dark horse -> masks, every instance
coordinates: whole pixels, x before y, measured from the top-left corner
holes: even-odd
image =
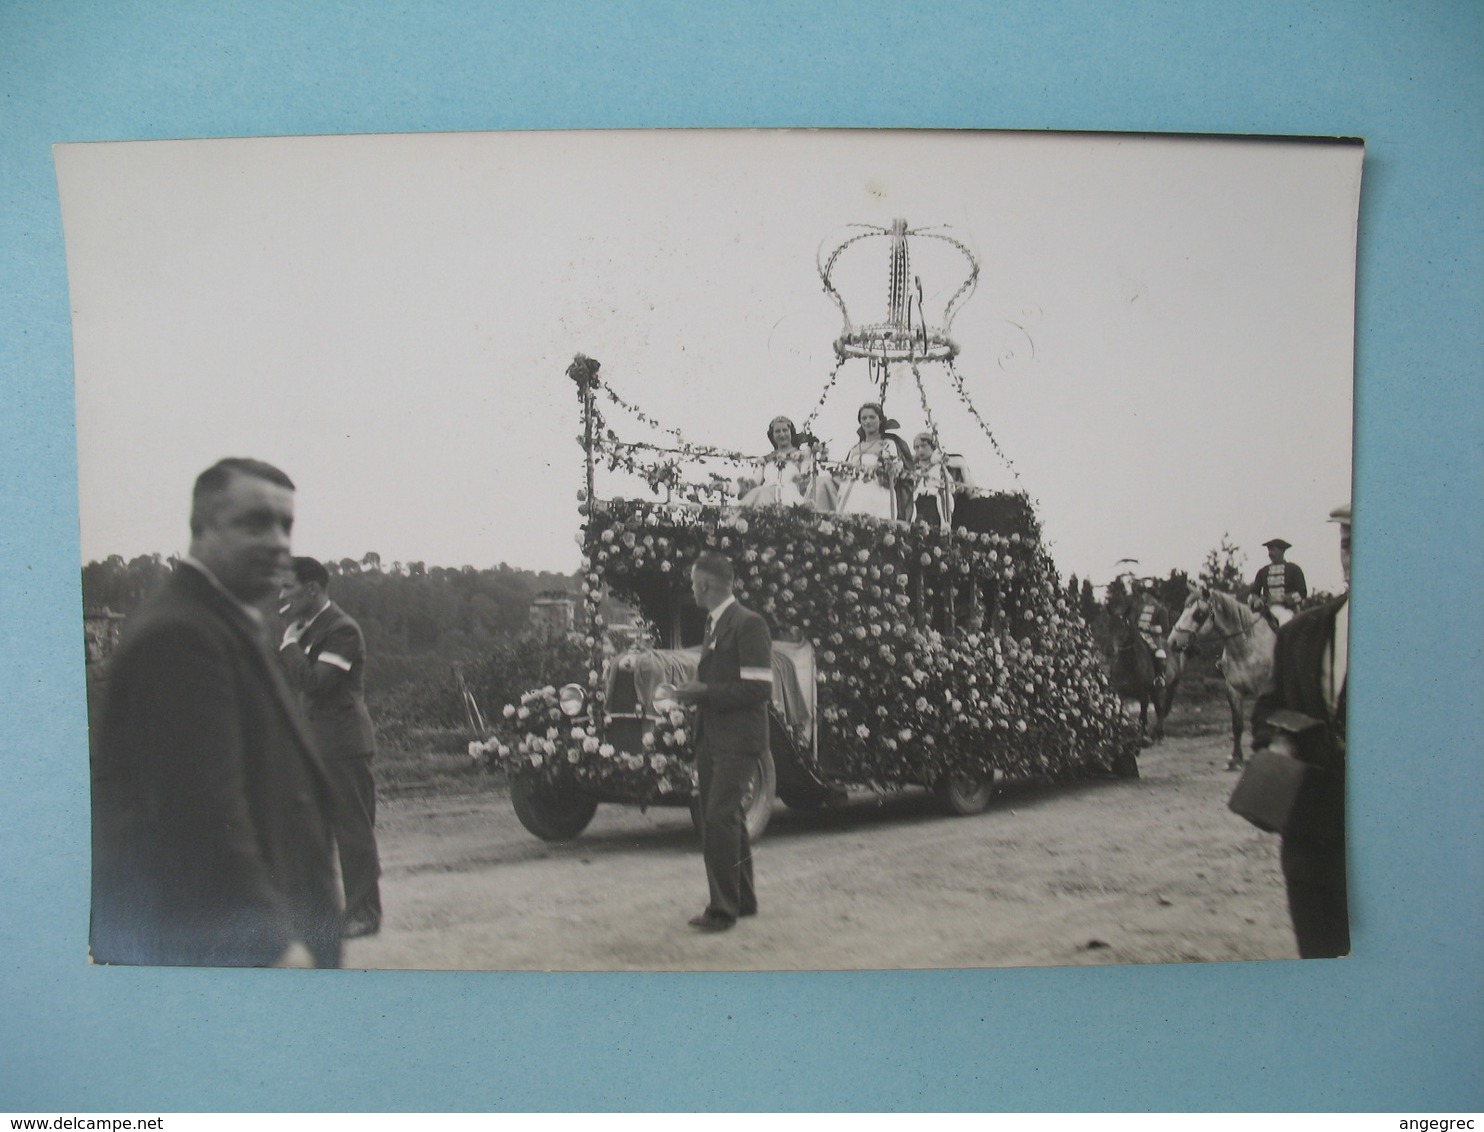
[[[1156,682],[1156,659],[1154,650],[1140,633],[1132,617],[1122,616],[1115,619],[1113,626],[1115,635],[1109,678],[1116,693],[1126,700],[1139,703],[1141,736],[1144,746],[1164,738],[1164,721],[1170,710],[1176,686],[1182,673],[1185,654],[1176,650],[1166,640],[1165,681],[1162,686]],[[1152,704],[1155,715],[1152,733],[1148,721],[1149,709]]]

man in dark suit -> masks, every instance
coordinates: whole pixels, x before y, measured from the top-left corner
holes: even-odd
[[[1268,748],[1290,755],[1307,765],[1304,780],[1282,838],[1281,861],[1298,949],[1302,957],[1336,957],[1350,953],[1345,858],[1344,786],[1346,747],[1345,693],[1348,643],[1348,594],[1300,614],[1279,631],[1270,682],[1255,702],[1252,730],[1254,750]],[[1351,516],[1348,504],[1331,512],[1330,520],[1340,525],[1340,555],[1347,588],[1349,583]]]
[[[379,886],[380,867],[374,829],[376,801],[372,762],[375,751],[374,729],[364,701],[365,644],[359,625],[328,598],[329,574],[320,562],[307,556],[292,559],[293,582],[283,590],[281,612],[290,618],[278,652],[291,682],[300,690],[310,729],[329,775],[332,826],[337,843],[345,900],[342,938],[355,938],[375,934],[380,929],[382,914]]]
[[[709,613],[697,679],[676,689],[678,701],[698,707],[695,742],[701,807],[703,852],[709,885],[709,905],[688,923],[697,930],[715,932],[732,928],[738,917],[757,913],[750,841],[743,811],[743,798],[768,747],[767,707],[772,686],[772,653],[769,629],[761,616],[737,603],[732,591],[734,576],[730,561],[715,551],[701,554],[690,573],[696,602]]]
[[[276,593],[288,565],[294,502],[293,484],[280,470],[257,460],[223,459],[196,479],[192,500],[190,551],[158,594],[129,622],[114,659],[93,756],[93,853],[92,958],[98,963],[228,966],[337,966],[340,955],[338,898],[335,890],[326,775],[268,643],[258,603]]]

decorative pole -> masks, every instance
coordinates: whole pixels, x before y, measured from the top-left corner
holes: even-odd
[[[584,426],[583,445],[585,452],[587,499],[591,508],[594,502],[595,475],[593,454],[594,446],[594,405],[595,389],[600,362],[578,353],[566,372],[578,385],[583,399],[583,418]]]
[[[584,605],[588,620],[587,628],[590,665],[587,682],[593,697],[594,709],[591,714],[590,735],[601,740],[604,733],[604,714],[602,708],[605,697],[602,686],[604,625],[601,615],[601,596],[591,552],[584,546],[584,569],[586,576],[583,581]],[[589,535],[593,529],[591,525],[596,511],[594,454],[595,434],[599,424],[595,404],[595,391],[600,362],[578,353],[565,373],[578,385],[583,405],[583,444],[585,455],[586,489],[585,503],[587,518],[584,528]]]

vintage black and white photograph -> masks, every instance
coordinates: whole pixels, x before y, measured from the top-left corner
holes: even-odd
[[[1357,225],[1364,147],[1348,139],[957,131],[663,130],[340,136],[66,144],[55,149],[72,309],[92,797],[92,919],[80,963],[536,971],[863,970],[1139,964],[1335,957],[1349,954],[1344,782]]]

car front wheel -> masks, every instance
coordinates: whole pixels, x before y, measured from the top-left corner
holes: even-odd
[[[761,838],[769,823],[776,786],[776,771],[771,752],[765,752],[759,763],[759,769],[751,778],[743,796],[743,807],[749,839],[755,841]],[[699,797],[691,799],[690,812],[694,826],[700,833],[702,821]]]
[[[958,816],[970,816],[982,813],[988,806],[994,790],[992,777],[970,772],[950,772],[941,777],[935,787],[936,796],[946,812]]]
[[[526,776],[514,778],[510,785],[511,801],[518,819],[529,832],[546,841],[566,841],[577,837],[593,819],[598,803],[596,799],[572,790],[537,782]]]

